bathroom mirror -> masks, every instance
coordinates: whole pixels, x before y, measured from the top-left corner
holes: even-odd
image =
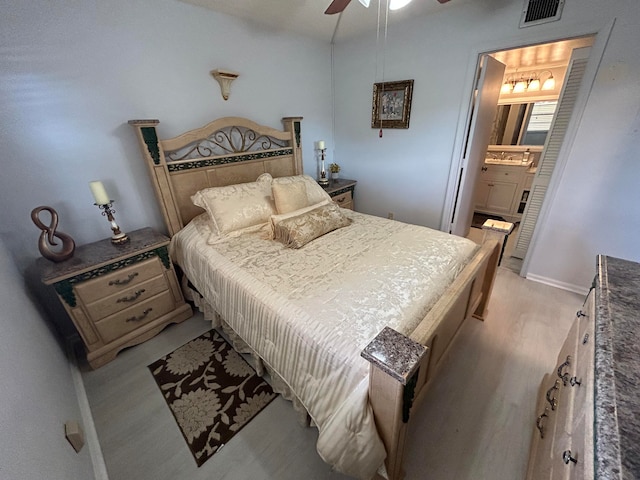
[[[490,145],[543,146],[549,130],[557,107],[557,100],[522,103],[498,105],[490,139]]]

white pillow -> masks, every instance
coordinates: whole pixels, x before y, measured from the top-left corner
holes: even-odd
[[[278,177],[273,179],[272,185],[281,184],[289,184],[299,182],[301,182],[305,185],[307,194],[307,206],[316,204],[324,200],[331,200],[331,197],[326,192],[313,178],[308,175],[295,175],[297,176]]]
[[[267,224],[271,216],[277,213],[271,194],[271,186],[272,178],[270,174],[261,174],[257,181],[221,187],[213,187],[201,190],[191,197],[193,203],[207,211],[213,223],[213,230],[219,235],[226,235],[233,232],[250,227]]]

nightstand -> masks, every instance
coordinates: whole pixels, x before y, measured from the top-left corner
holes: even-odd
[[[346,179],[331,179],[328,185],[322,187],[331,197],[336,204],[343,208],[354,210],[354,192],[357,181]]]
[[[36,267],[42,282],[54,288],[60,301],[69,315],[82,339],[87,353],[87,360],[92,368],[97,368],[114,359],[120,350],[143,342],[153,337],[169,324],[181,322],[193,316],[191,308],[184,300],[168,252],[169,238],[154,231],[150,228],[144,228],[128,234],[131,240],[123,245],[114,245],[107,239],[77,247],[72,258],[57,264],[40,257],[36,262]]]

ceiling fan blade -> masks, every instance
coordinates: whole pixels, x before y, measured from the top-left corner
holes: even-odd
[[[341,13],[347,6],[350,2],[352,0],[333,0],[331,4],[329,6],[325,11],[324,13],[330,15],[338,13]]]

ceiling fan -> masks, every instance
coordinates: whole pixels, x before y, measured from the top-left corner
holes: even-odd
[[[324,13],[330,15],[343,12],[350,2],[352,0],[333,0],[329,6]],[[361,4],[368,8],[371,0],[358,0]],[[400,3],[402,3],[399,8],[409,3],[412,0],[406,0]],[[438,0],[439,3],[445,3],[450,0]],[[391,7],[392,11],[394,9],[392,5]]]

